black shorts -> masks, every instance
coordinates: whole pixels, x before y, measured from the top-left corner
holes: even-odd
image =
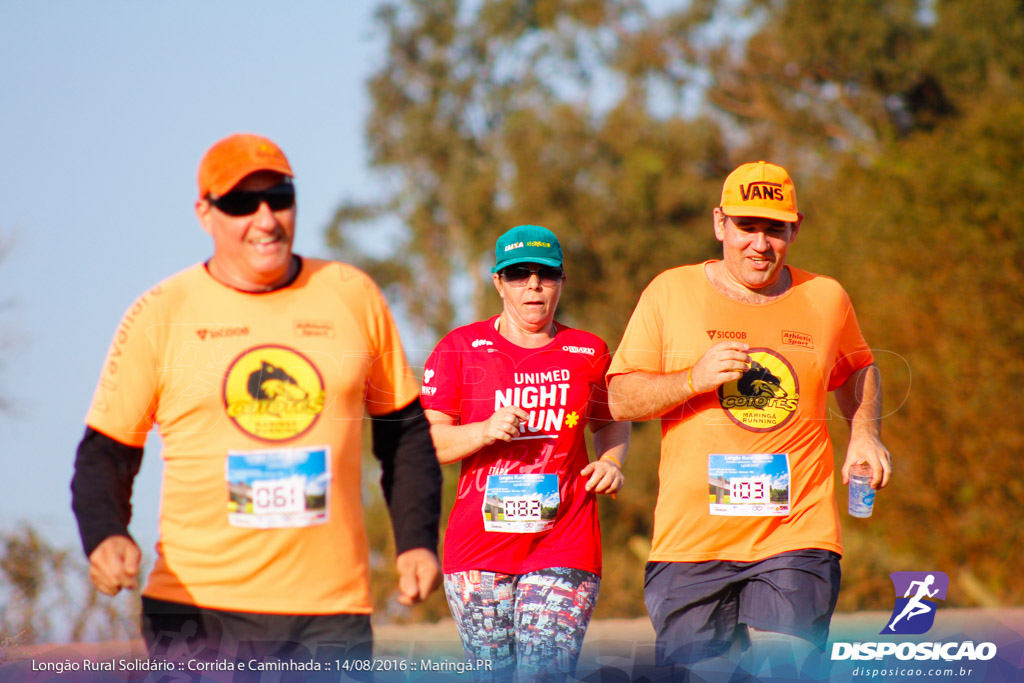
[[[372,632],[369,614],[333,614],[315,615],[252,613],[213,609],[143,597],[141,618],[142,634],[151,656],[169,659],[228,660],[267,659],[332,662],[337,659],[368,659],[372,654]]]
[[[761,561],[647,562],[645,574],[645,602],[656,633],[656,651],[659,665],[671,662],[684,664],[725,654],[736,641],[747,644],[746,626],[800,637],[823,649],[827,641],[830,622],[838,596],[841,572],[838,553],[821,549],[806,549],[781,553]]]

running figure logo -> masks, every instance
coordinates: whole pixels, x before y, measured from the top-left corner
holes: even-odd
[[[933,625],[937,608],[937,600],[945,600],[950,580],[945,573],[937,571],[928,572],[895,572],[890,575],[894,585],[897,596],[892,614],[887,625],[880,634],[922,634],[928,631]]]

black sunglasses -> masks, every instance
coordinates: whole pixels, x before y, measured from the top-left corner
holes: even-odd
[[[541,283],[547,286],[553,286],[561,281],[564,277],[564,269],[560,267],[540,266],[530,267],[523,265],[515,265],[504,268],[501,272],[501,277],[510,285],[514,287],[527,286],[532,274],[536,273]]]
[[[266,202],[271,211],[279,211],[292,208],[295,204],[295,189],[293,184],[289,182],[284,182],[264,190],[257,191],[233,190],[218,198],[208,197],[209,202],[226,215],[236,217],[247,216],[255,213],[262,202]]]

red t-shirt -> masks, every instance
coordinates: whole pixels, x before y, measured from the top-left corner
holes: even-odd
[[[449,414],[462,425],[487,420],[500,406],[517,405],[531,415],[518,438],[488,446],[462,460],[457,497],[449,519],[444,545],[443,568],[445,574],[476,569],[517,575],[549,567],[571,567],[599,574],[601,569],[600,533],[595,494],[585,490],[586,478],[579,473],[588,463],[584,429],[589,419],[609,420],[604,374],[610,361],[605,343],[593,334],[557,325],[556,337],[541,348],[522,348],[506,340],[495,329],[496,317],[456,329],[442,339],[426,363],[421,398],[424,408]]]

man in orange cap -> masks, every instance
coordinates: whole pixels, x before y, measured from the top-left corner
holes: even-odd
[[[713,675],[739,667],[756,676],[768,653],[786,652],[784,660],[810,676],[825,644],[839,589],[841,544],[839,519],[834,499],[832,447],[827,429],[826,396],[832,390],[852,430],[842,475],[845,484],[852,464],[863,461],[871,465],[874,488],[885,487],[891,472],[890,456],[880,439],[880,383],[872,353],[862,337],[849,297],[836,281],[786,265],[786,256],[802,225],[793,182],[784,168],[762,161],[740,165],[725,181],[720,206],[714,210],[714,235],[722,243],[723,259],[668,270],[654,279],[641,296],[608,372],[612,417],[621,420],[662,419],[660,482],[652,547],[646,570],[645,601],[656,631],[658,664],[678,664]]]
[[[108,596],[137,585],[141,553],[128,532],[131,490],[148,432],[156,425],[162,438],[164,463],[159,540],[154,565],[142,594],[142,630],[152,654],[222,657],[334,658],[365,655],[370,643],[369,551],[362,509],[361,440],[363,411],[371,415],[374,451],[383,469],[381,480],[395,530],[400,603],[418,603],[439,585],[437,548],[441,477],[429,431],[393,318],[379,290],[363,272],[342,263],[300,257],[292,252],[296,215],[294,173],[279,146],[259,135],[235,134],[212,145],[201,161],[196,216],[213,241],[213,256],[165,280],[139,298],[126,313],[112,343],[87,418],[72,480],[73,503],[94,586]]]

